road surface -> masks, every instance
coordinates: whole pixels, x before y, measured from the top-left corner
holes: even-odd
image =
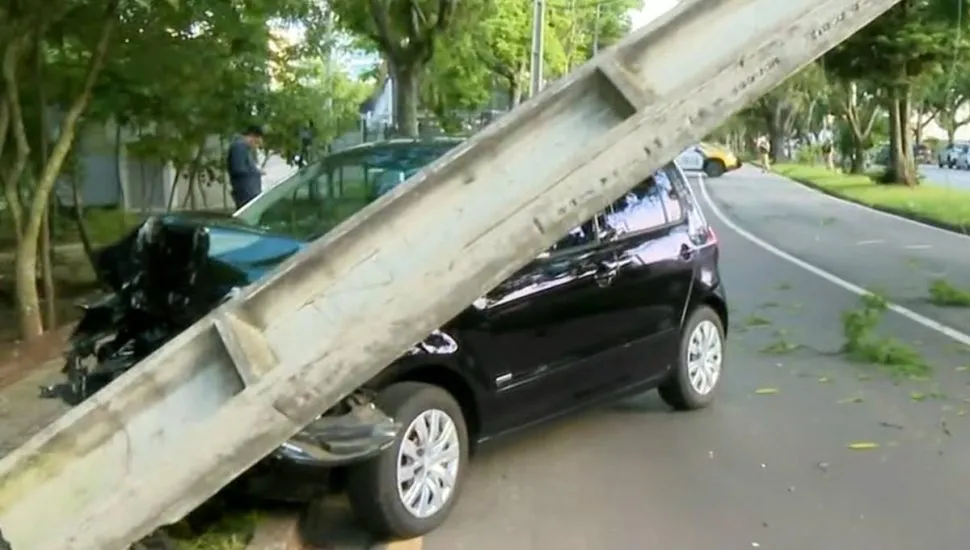
[[[970,171],[942,168],[935,165],[921,165],[919,170],[926,180],[937,185],[951,187],[955,189],[961,189],[970,190]]]

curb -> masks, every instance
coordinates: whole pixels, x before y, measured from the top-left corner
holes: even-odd
[[[246,550],[422,550],[423,538],[386,542],[373,542],[372,538],[359,533],[348,533],[347,518],[340,514],[333,514],[326,525],[304,525],[302,514],[291,512],[273,512],[261,514]]]
[[[383,543],[376,543],[370,546],[367,550],[422,550],[423,546],[423,538],[415,538],[413,539],[395,541]]]
[[[252,538],[245,550],[316,550],[304,542],[300,529],[299,515],[274,513],[261,516],[254,531]]]
[[[870,204],[838,193],[810,181],[785,175],[778,172],[772,171],[772,173],[821,193],[837,199],[876,211],[902,218],[939,229],[966,236],[970,236],[970,227],[945,222],[914,213],[910,211],[896,208]]]

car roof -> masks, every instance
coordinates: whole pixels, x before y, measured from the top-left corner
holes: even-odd
[[[417,138],[393,138],[358,144],[332,153],[327,156],[332,157],[357,154],[367,153],[372,151],[391,148],[396,149],[417,146],[453,147],[463,142],[465,138],[453,136],[437,136],[439,137]]]

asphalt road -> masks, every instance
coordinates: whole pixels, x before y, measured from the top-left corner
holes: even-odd
[[[970,190],[970,171],[942,168],[935,165],[921,165],[919,169],[924,178],[928,181],[941,186],[945,186],[960,189]]]
[[[858,306],[858,296],[751,243],[712,214],[723,248],[723,272],[729,288],[733,320],[728,369],[718,404],[709,410],[687,414],[669,413],[652,393],[537,430],[483,454],[472,463],[462,500],[445,526],[422,541],[427,550],[646,548],[709,549],[773,548],[787,550],[965,548],[970,532],[967,521],[970,436],[970,373],[959,368],[970,362],[966,347],[898,314],[888,313],[882,330],[917,349],[935,369],[926,380],[893,382],[883,368],[849,363],[835,353],[842,343],[840,314]],[[707,188],[719,210],[735,224],[778,247],[864,287],[885,286],[890,297],[939,320],[970,330],[970,312],[938,310],[923,301],[927,279],[935,271],[966,278],[970,240],[913,225],[824,198],[780,178],[749,168],[708,183]],[[780,342],[799,349],[781,355],[764,349]],[[852,450],[851,444],[878,443],[878,449]],[[765,318],[768,325],[748,326],[754,315]]]

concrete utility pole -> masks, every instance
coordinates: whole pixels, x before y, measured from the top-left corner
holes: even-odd
[[[542,88],[543,74],[544,30],[544,15],[545,7],[544,0],[533,0],[534,13],[533,14],[533,27],[530,70],[531,76],[530,97],[535,97]]]

